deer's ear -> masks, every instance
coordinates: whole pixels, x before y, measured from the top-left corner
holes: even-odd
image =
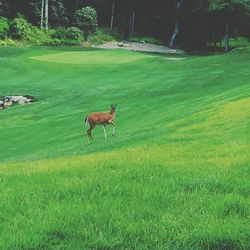
[[[115,107],[113,106],[115,105],[111,104],[111,108]]]

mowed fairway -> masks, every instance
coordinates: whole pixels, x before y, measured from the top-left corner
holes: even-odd
[[[118,50],[85,50],[73,48],[25,48],[1,47],[0,52],[0,95],[33,95],[40,101],[30,105],[13,107],[0,111],[0,249],[250,249],[250,197],[250,49],[225,55],[185,57],[181,60],[174,60],[168,57]],[[116,137],[111,137],[111,126],[108,130],[108,137],[105,142],[102,127],[96,127],[93,132],[94,143],[88,143],[84,118],[91,111],[108,111],[112,102],[118,104],[116,120]]]

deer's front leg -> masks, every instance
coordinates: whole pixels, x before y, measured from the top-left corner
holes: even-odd
[[[105,139],[107,138],[107,136],[105,126],[104,124],[103,127]]]

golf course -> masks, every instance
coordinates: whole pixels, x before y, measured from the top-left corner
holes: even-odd
[[[35,98],[35,103],[24,105],[16,105],[0,110],[0,249],[201,249],[250,249],[250,74],[250,47],[234,50],[226,54],[194,55],[164,55],[112,49],[85,49],[81,47],[47,47],[37,46],[23,47],[1,46],[0,51],[0,96],[29,95]],[[85,116],[92,112],[110,111],[110,104],[117,104],[115,120],[116,134],[112,137],[112,126],[106,126],[108,136],[105,140],[102,126],[96,126],[92,134],[94,139],[90,144],[87,134],[88,126],[84,125]]]

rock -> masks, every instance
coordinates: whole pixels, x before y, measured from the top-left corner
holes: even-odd
[[[177,51],[173,49],[170,49],[169,52],[171,54],[176,54]]]
[[[124,45],[124,43],[123,42],[120,42],[117,44],[119,47],[123,47]]]
[[[126,41],[124,41],[122,42],[124,47],[129,47],[131,45]]]
[[[13,102],[18,103],[16,102],[20,102],[18,101],[24,97],[22,96],[12,96],[12,98]]]
[[[30,103],[37,101],[36,100],[36,98],[33,98],[35,97],[28,95],[23,96],[26,97]]]
[[[10,96],[5,96],[4,98],[4,102],[8,102],[12,100],[12,97]]]
[[[18,104],[22,105],[26,104],[25,100],[20,100],[19,99]]]
[[[0,100],[0,109],[3,109],[4,107],[4,101]]]
[[[25,97],[24,97],[20,99],[19,99],[18,103],[22,105],[26,104],[30,104],[32,100],[33,99],[29,99]]]
[[[0,97],[0,109],[4,109],[5,107],[9,107],[14,104],[12,103],[17,103],[21,105],[30,104],[30,103],[35,101],[37,100],[33,97],[28,95],[26,96],[8,96]]]
[[[4,101],[4,106],[7,107],[11,106],[13,103],[14,102],[10,99],[6,100],[8,101]]]

